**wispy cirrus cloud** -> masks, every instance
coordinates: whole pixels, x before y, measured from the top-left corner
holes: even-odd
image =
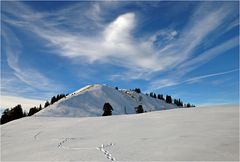
[[[167,87],[179,85],[184,84],[189,84],[203,80],[209,78],[213,77],[218,76],[224,75],[236,72],[238,71],[239,73],[239,69],[234,69],[232,70],[221,72],[209,74],[198,76],[193,77],[188,79],[175,81],[170,79],[162,79],[153,81],[147,91],[150,91],[159,89]]]
[[[17,38],[11,31],[6,28],[4,28],[2,33],[2,37],[6,44],[5,49],[7,63],[9,67],[13,70],[15,76],[23,82],[31,87],[41,90],[47,90],[51,89],[54,90],[59,89],[60,86],[59,86],[43,74],[38,71],[32,67],[28,68],[26,64],[20,61],[21,55],[21,44],[19,40]]]
[[[178,76],[182,74],[182,75],[187,73],[193,70],[206,63],[212,59],[225,52],[233,48],[238,46],[239,42],[238,37],[233,37],[227,41],[222,43],[215,47],[211,48],[207,50],[195,57],[190,59],[186,62],[177,67],[177,72]]]
[[[94,3],[89,6],[89,10],[84,10],[79,13],[76,7],[81,8],[81,6],[71,7],[61,10],[55,13],[43,13],[37,12],[20,2],[17,6],[21,6],[17,10],[26,10],[19,17],[16,12],[9,12],[18,18],[14,20],[7,18],[6,22],[12,25],[16,25],[22,27],[26,30],[30,31],[48,42],[48,47],[60,55],[75,61],[84,62],[90,64],[100,64],[107,63],[124,67],[127,71],[117,74],[113,74],[112,78],[127,76],[131,79],[137,79],[145,76],[154,75],[154,73],[165,72],[180,65],[192,57],[197,46],[202,43],[206,36],[223,24],[224,21],[231,12],[227,7],[223,5],[218,7],[206,7],[206,4],[200,5],[193,15],[188,24],[182,31],[170,30],[161,30],[152,35],[148,38],[143,35],[143,39],[137,39],[132,35],[138,24],[138,16],[133,12],[124,13],[118,16],[110,22],[106,22],[100,15],[106,15],[109,6],[104,3]],[[79,27],[79,32],[71,31],[67,29],[62,29],[60,25],[66,25],[70,22],[68,18],[76,15],[80,16],[79,21],[75,21],[75,28]],[[97,31],[94,35],[86,34],[86,30],[89,24]],[[81,15],[87,16],[85,19]],[[201,58],[195,61],[201,61]],[[165,44],[160,43],[165,42]]]
[[[10,69],[6,71],[1,71],[1,97],[0,108],[3,109],[7,108],[11,108],[17,105],[17,104],[21,104],[24,110],[28,111],[30,107],[37,106],[44,103],[44,100],[48,99],[64,88],[62,85],[58,84],[37,70],[32,67],[33,66],[29,67],[27,63],[22,58],[21,48],[22,44],[17,38],[8,28],[4,27],[2,30],[2,39],[4,42],[4,50],[7,64]]]

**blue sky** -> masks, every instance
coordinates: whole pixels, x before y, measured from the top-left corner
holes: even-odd
[[[238,103],[239,95],[239,2],[147,2],[119,2],[108,1],[104,2],[1,2],[1,109],[21,103],[25,108],[41,103],[59,93],[69,93],[89,84],[101,83],[122,88],[131,88],[140,87],[143,92],[151,92],[169,94],[186,102],[190,102],[197,105],[216,104],[221,104],[225,103],[234,104]]]

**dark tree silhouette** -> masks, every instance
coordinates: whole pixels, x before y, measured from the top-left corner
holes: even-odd
[[[143,113],[144,111],[143,107],[142,106],[142,105],[137,106],[139,107],[135,107],[136,114],[137,113]]]
[[[11,110],[7,109],[4,111],[1,117],[1,124],[3,124],[16,119],[22,118],[24,115],[21,105],[16,105],[18,106],[13,107]]]
[[[51,104],[52,104],[65,97],[67,96],[64,94],[58,94],[57,96],[53,96],[51,99]]]
[[[55,103],[57,100],[57,99],[54,95],[51,99],[51,104]]]
[[[44,107],[45,108],[50,105],[49,101],[46,101]]]
[[[151,93],[150,91],[150,97],[153,97],[154,96],[152,91]]]
[[[41,110],[41,104],[39,108],[35,107],[31,108],[29,111],[28,116],[31,116]]]
[[[171,96],[167,95],[166,96],[166,102],[168,103],[172,103],[172,99]]]
[[[158,94],[157,98],[161,100],[165,100],[164,99],[162,94]]]
[[[1,124],[7,123],[7,122],[11,121],[10,116],[9,112],[10,114],[10,110],[9,109],[5,109],[1,117]]]
[[[184,107],[189,107],[187,108],[193,107],[197,107],[195,105],[188,103],[184,105],[186,106]]]
[[[156,94],[154,92],[153,97],[154,98],[156,98]]]
[[[11,111],[13,115],[14,119],[18,119],[23,117],[23,111],[21,105],[20,104],[16,106],[11,110]]]
[[[112,115],[113,108],[112,107],[110,104],[111,103],[105,103],[103,107],[104,114],[103,112],[102,116],[107,116]]]
[[[136,88],[133,90],[137,93],[141,93],[141,89],[140,88]]]
[[[176,100],[178,99],[174,99],[174,104],[180,107],[184,106],[183,105],[183,103],[180,99]]]

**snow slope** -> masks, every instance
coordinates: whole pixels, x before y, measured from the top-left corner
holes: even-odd
[[[218,160],[226,161],[239,160],[239,111],[238,106],[219,106],[217,107],[185,108],[162,111],[156,111],[142,114],[124,115],[101,117],[66,118],[62,117],[28,117],[10,122],[1,126],[1,160],[4,161],[102,161],[220,161]]]
[[[48,107],[36,114],[38,116],[43,116],[74,117],[100,116],[104,113],[102,109],[105,102],[109,102],[112,106],[114,110],[113,115],[125,114],[125,110],[129,114],[136,113],[134,108],[141,104],[143,105],[144,110],[148,111],[166,109],[176,108],[177,106],[172,104],[168,104],[164,101],[147,96],[143,94],[139,94],[133,91],[125,90],[116,90],[115,88],[104,85],[94,84],[95,85],[90,85],[76,91],[71,94]]]

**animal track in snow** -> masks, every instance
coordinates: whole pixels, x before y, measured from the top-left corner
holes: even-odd
[[[59,148],[64,146],[61,146],[66,142],[70,140],[74,140],[76,138],[65,138],[64,140],[59,143],[57,147]]]
[[[34,139],[37,140],[37,136],[41,133],[41,131],[39,132],[38,133],[34,135]]]
[[[115,144],[111,143],[106,145],[103,144],[100,146],[96,148],[98,150],[102,152],[103,152],[107,159],[111,160],[112,161],[116,161],[116,160],[109,151],[104,148],[110,147],[114,145]]]
[[[108,147],[110,147],[114,145],[115,144],[112,143],[108,144],[105,145],[103,143],[102,145],[96,148],[98,150],[102,152],[103,152],[107,159],[111,160],[112,161],[116,161],[116,160],[108,150],[105,149]],[[65,138],[65,139],[58,143],[57,147],[60,148],[68,149],[79,150],[83,150],[87,149],[86,150],[90,149],[94,149],[94,147],[82,148],[74,147],[76,148],[67,147],[63,146],[63,144],[71,140],[73,140],[76,138]]]
[[[58,143],[57,147],[60,148],[72,150],[91,150],[92,148],[92,150],[96,148],[94,147],[68,147],[64,146],[64,144],[73,140],[76,140],[76,138],[65,138],[65,139]]]

